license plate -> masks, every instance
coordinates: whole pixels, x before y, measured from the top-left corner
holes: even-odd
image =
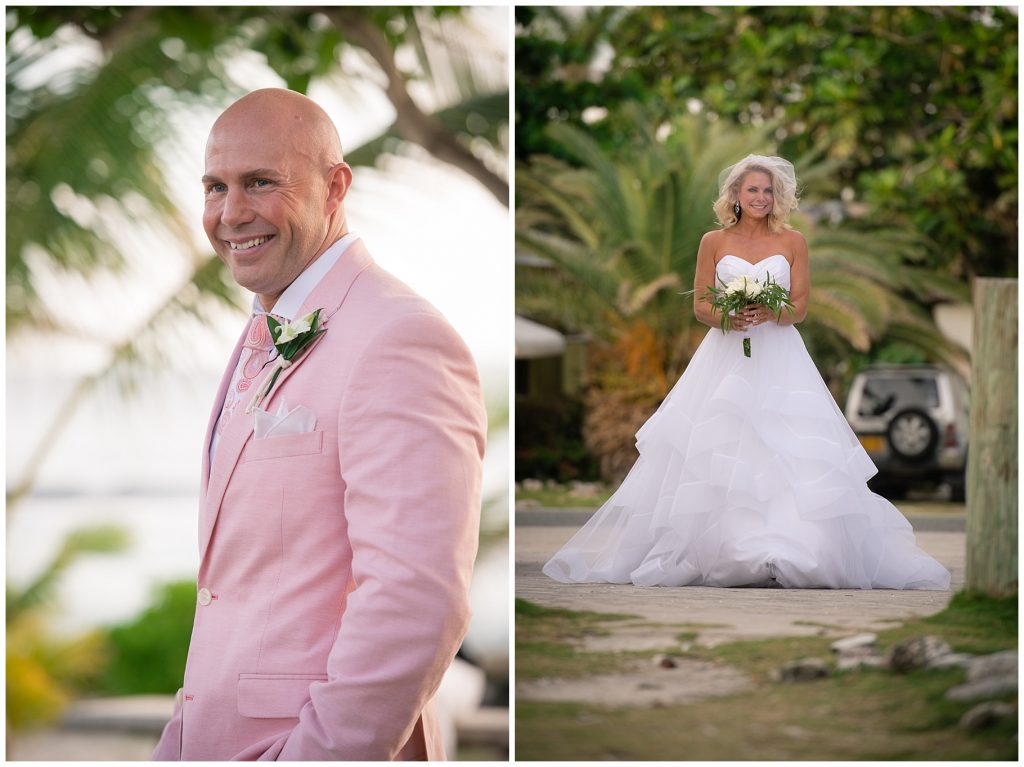
[[[885,437],[881,435],[861,435],[859,438],[862,445],[865,450],[870,453],[874,453],[883,452],[885,448]]]

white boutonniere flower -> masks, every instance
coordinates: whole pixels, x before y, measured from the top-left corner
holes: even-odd
[[[284,324],[277,323],[278,335],[275,341],[275,346],[285,344],[295,339],[300,335],[311,330],[311,322],[314,315],[312,314],[304,318],[291,322],[286,321]],[[268,325],[272,318],[268,318]],[[273,326],[270,326],[273,333]]]
[[[260,404],[272,388],[282,370],[290,366],[293,360],[312,344],[318,337],[327,331],[323,328],[319,328],[319,315],[323,309],[318,309],[304,317],[294,321],[280,322],[270,315],[267,316],[268,328],[279,355],[276,359],[273,371],[259,387],[246,410],[248,415]]]

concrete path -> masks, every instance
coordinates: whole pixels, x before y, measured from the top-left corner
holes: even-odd
[[[915,528],[918,545],[952,571],[951,592],[872,590],[807,590],[691,587],[679,588],[640,588],[629,585],[587,584],[564,585],[543,576],[539,568],[574,532],[587,516],[558,510],[549,513],[556,524],[528,524],[532,521],[546,521],[540,510],[520,519],[517,512],[516,543],[516,596],[545,606],[637,615],[648,621],[671,625],[694,624],[698,643],[710,646],[737,639],[798,635],[842,636],[859,631],[889,628],[905,619],[939,613],[964,582],[965,542],[962,507],[944,503],[940,511],[912,506],[902,509]],[[616,649],[651,649],[651,643],[659,638],[649,629],[611,639]]]

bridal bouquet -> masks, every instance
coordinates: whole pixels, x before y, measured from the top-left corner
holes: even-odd
[[[720,287],[708,287],[706,296],[712,307],[718,309],[721,315],[721,326],[723,333],[732,328],[732,316],[738,311],[751,304],[764,304],[780,318],[783,308],[792,313],[792,303],[789,290],[775,282],[770,274],[766,274],[763,282],[751,277],[743,275],[726,283],[719,278]],[[742,340],[745,357],[751,357],[750,338],[746,337]]]

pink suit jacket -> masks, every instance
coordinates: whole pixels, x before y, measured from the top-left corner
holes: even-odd
[[[212,466],[204,459],[199,525],[200,559],[197,606],[182,690],[153,758],[167,760],[353,760],[444,759],[444,752],[430,702],[466,631],[469,617],[468,592],[477,543],[485,417],[475,364],[461,339],[432,306],[375,264],[359,240],[346,251],[305,302],[300,316],[322,307],[327,332],[281,375],[262,407],[275,413],[280,400],[312,409],[318,418],[314,432],[255,440],[243,398],[221,436]],[[210,421],[204,452],[241,348],[240,341],[225,373]]]

